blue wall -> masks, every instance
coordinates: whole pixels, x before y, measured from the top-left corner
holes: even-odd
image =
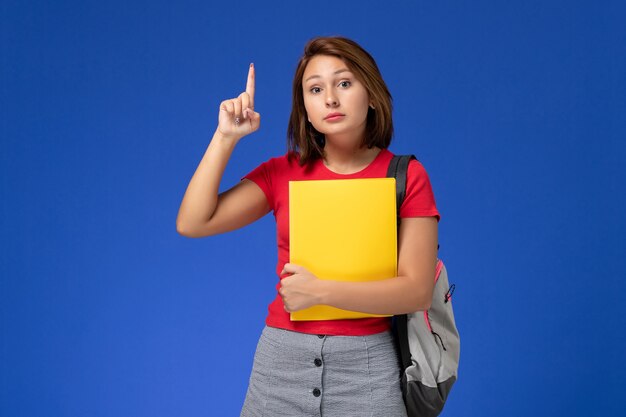
[[[256,109],[263,115],[261,130],[240,142],[225,173],[224,189],[261,162],[284,152],[291,79],[304,43],[313,36],[339,34],[358,40],[376,58],[394,97],[396,134],[391,149],[397,153],[416,153],[428,170],[442,217],[440,225],[441,255],[456,286],[454,305],[463,344],[459,379],[442,416],[602,416],[622,413],[626,321],[620,307],[624,300],[625,243],[626,69],[626,6],[621,1],[413,1],[224,2],[154,1],[130,2],[3,1],[1,8],[1,162],[0,416],[236,416],[243,401],[257,340],[274,293],[276,252],[272,215],[244,229],[214,238],[190,239],[177,235],[174,222],[183,193],[216,128],[218,103],[243,91],[249,61],[257,67]]]

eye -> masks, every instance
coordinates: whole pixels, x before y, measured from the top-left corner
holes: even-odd
[[[316,94],[320,92],[322,90],[318,87],[311,87],[309,91],[314,94]]]
[[[346,88],[350,86],[351,84],[351,82],[346,80],[339,82],[339,86],[343,87],[341,88]]]

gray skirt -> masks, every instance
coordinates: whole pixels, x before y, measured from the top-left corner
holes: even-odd
[[[241,413],[241,417],[315,416],[322,417],[407,417],[400,386],[400,371],[392,335],[389,331],[367,336],[350,336],[310,335],[266,326],[262,331],[257,347],[245,401]]]

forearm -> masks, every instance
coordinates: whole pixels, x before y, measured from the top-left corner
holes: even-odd
[[[347,310],[376,314],[390,315],[401,314],[428,309],[432,300],[432,289],[428,286],[420,286],[415,279],[405,276],[399,276],[392,278],[378,281],[366,282],[345,282],[325,280],[319,280],[319,291],[320,303]]]
[[[226,138],[216,131],[202,159],[189,183],[179,209],[176,223],[178,231],[189,231],[209,221],[216,209],[218,197],[219,187],[225,168],[238,140]]]

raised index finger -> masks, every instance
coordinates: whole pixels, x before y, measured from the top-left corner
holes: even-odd
[[[254,107],[254,103],[255,83],[255,72],[254,65],[255,64],[251,63],[249,69],[246,88],[246,92],[247,92],[250,98],[249,108],[250,107],[253,111]]]

